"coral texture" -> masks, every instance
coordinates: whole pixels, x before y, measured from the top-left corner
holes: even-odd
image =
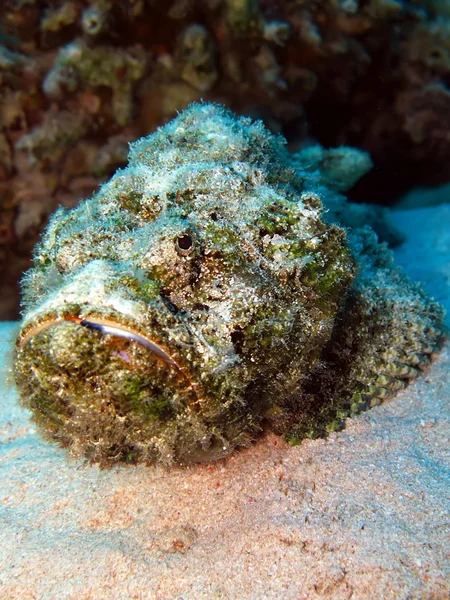
[[[271,134],[262,123],[236,117],[217,104],[195,104],[152,135],[132,143],[127,168],[118,171],[94,196],[71,211],[60,209],[53,216],[23,282],[25,315],[16,349],[15,375],[22,397],[47,436],[100,464],[159,460],[168,464],[217,459],[248,443],[266,426],[295,443],[342,427],[346,418],[383,401],[416,377],[440,342],[443,311],[393,266],[391,254],[368,227],[353,227],[344,220],[352,211],[339,194],[371,166],[366,154],[345,147],[328,152],[317,148],[291,156],[282,137]],[[323,202],[330,209],[322,220]],[[356,171],[346,176],[345,164]]]

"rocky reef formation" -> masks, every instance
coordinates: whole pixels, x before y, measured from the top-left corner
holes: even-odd
[[[261,118],[274,131],[282,131],[296,149],[313,139],[325,146],[350,145],[369,150],[377,167],[360,186],[359,200],[384,203],[415,183],[432,184],[447,181],[450,155],[449,126],[449,12],[446,2],[387,0],[281,0],[275,3],[263,0],[169,0],[163,5],[155,0],[7,0],[0,5],[0,263],[4,291],[0,308],[3,318],[17,316],[17,295],[14,290],[20,272],[28,265],[31,250],[49,214],[59,205],[74,206],[80,197],[86,196],[126,161],[127,143],[154,130],[192,102],[201,99],[222,102],[241,114]]]
[[[393,265],[391,253],[367,226],[357,226],[357,216],[340,193],[370,168],[370,159],[362,152],[344,147],[331,151],[311,147],[291,156],[282,137],[271,134],[262,123],[236,117],[217,104],[194,104],[173,121],[131,145],[128,167],[118,171],[95,195],[72,210],[59,209],[51,219],[23,283],[25,315],[16,348],[15,376],[22,397],[46,435],[77,454],[104,465],[119,461],[176,464],[221,458],[251,441],[266,426],[294,443],[341,428],[345,419],[392,396],[420,373],[439,343],[442,333],[442,311]]]

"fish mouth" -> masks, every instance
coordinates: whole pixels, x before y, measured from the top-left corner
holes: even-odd
[[[75,316],[67,314],[62,316],[44,318],[23,329],[17,341],[18,355],[29,345],[35,345],[43,351],[51,354],[58,359],[58,344],[64,345],[64,338],[71,335],[70,329],[66,330],[68,336],[52,336],[51,330],[59,328],[65,324],[74,326],[90,334],[97,334],[97,340],[100,339],[104,345],[112,347],[115,356],[121,357],[123,363],[128,364],[129,370],[137,369],[145,360],[141,358],[140,362],[132,359],[130,353],[130,346],[137,346],[144,351],[141,356],[147,354],[148,363],[159,364],[159,370],[165,372],[170,371],[178,380],[183,381],[183,390],[193,392],[195,399],[195,404],[200,404],[200,397],[198,386],[185,366],[180,364],[180,359],[174,357],[165,344],[155,336],[144,333],[136,326],[121,323],[120,316],[103,316],[93,315]],[[77,363],[77,348],[73,347],[69,362]],[[62,369],[67,359],[61,359],[59,364]],[[46,338],[50,342],[47,347],[42,338]],[[84,337],[85,344],[88,338]]]
[[[102,333],[120,337],[134,341],[140,344],[152,352],[162,360],[174,368],[182,372],[181,368],[168,352],[167,352],[158,344],[148,337],[119,323],[112,320],[95,317],[81,318],[83,317],[71,317],[67,316],[48,320],[35,325],[26,331],[20,338],[18,342],[19,346],[23,346],[34,336],[64,321],[75,323],[87,328],[98,331]]]
[[[192,376],[192,362],[197,358],[181,349],[192,347],[192,339],[184,324],[171,313],[161,297],[157,296],[144,300],[120,282],[125,273],[116,265],[100,259],[88,264],[70,278],[63,286],[44,297],[42,302],[29,310],[25,316],[16,347],[17,364],[26,356],[33,362],[32,350],[40,355],[41,365],[35,365],[35,372],[40,374],[46,363],[74,373],[74,365],[78,365],[78,371],[89,374],[97,369],[103,373],[107,371],[106,367],[102,369],[97,354],[103,357],[105,366],[110,359],[114,364],[109,371],[120,368],[116,360],[117,356],[122,357],[123,369],[127,367],[129,371],[148,371],[147,364],[153,365],[155,373],[161,381],[159,385],[164,386],[164,373],[183,382],[183,388],[189,388],[196,397],[196,403],[200,402],[196,378]]]
[[[109,442],[102,455],[113,456],[116,447],[120,448],[120,460],[124,460],[128,447],[133,447],[132,455],[151,447],[153,438],[165,438],[172,434],[180,417],[191,422],[200,419],[204,404],[202,393],[183,356],[172,351],[164,337],[164,314],[159,315],[162,321],[157,331],[147,334],[143,328],[116,314],[97,315],[84,306],[81,314],[48,315],[29,323],[23,328],[16,345],[15,378],[25,406],[33,410],[34,418],[50,437],[65,445],[73,446],[75,440],[82,440],[84,454],[95,456],[96,447],[102,446],[107,429]]]

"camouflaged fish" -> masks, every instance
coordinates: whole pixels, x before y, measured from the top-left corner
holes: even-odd
[[[219,105],[197,103],[151,135],[131,144],[128,167],[119,171],[92,197],[72,210],[59,209],[52,218],[34,256],[34,265],[23,278],[24,318],[16,346],[15,377],[24,402],[46,435],[76,454],[105,465],[119,461],[176,464],[221,458],[250,443],[262,429],[271,429],[293,443],[341,428],[346,418],[380,403],[400,390],[426,366],[442,335],[442,310],[393,266],[391,253],[368,227],[349,227],[345,217],[352,212],[340,194],[371,162],[365,153],[343,148],[333,152],[314,147],[293,155],[287,152],[284,139],[268,132],[262,123],[236,117]]]

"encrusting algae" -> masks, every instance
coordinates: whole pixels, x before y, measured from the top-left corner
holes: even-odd
[[[34,265],[23,278],[24,318],[16,347],[15,376],[22,398],[47,436],[78,454],[103,465],[116,462],[181,464],[224,457],[237,448],[248,445],[263,428],[269,428],[294,443],[341,428],[346,418],[377,404],[404,388],[427,363],[442,339],[442,310],[392,264],[392,254],[368,226],[355,226],[350,204],[338,193],[371,167],[367,154],[348,148],[326,151],[317,147],[289,155],[282,137],[270,134],[261,123],[236,117],[216,104],[194,104],[155,133],[131,144],[128,167],[119,171],[91,198],[72,210],[58,209],[35,252]]]

